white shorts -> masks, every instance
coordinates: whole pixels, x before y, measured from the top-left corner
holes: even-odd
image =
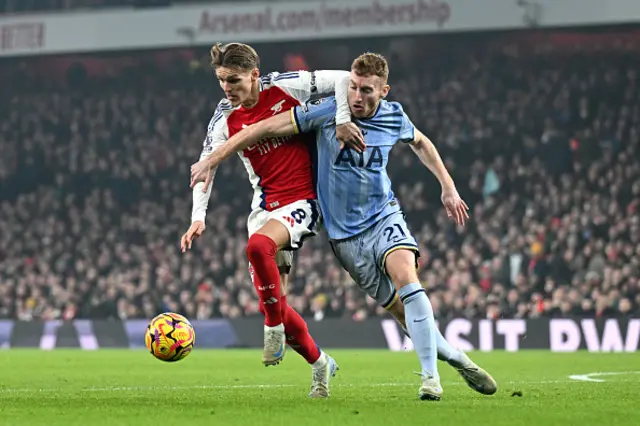
[[[281,223],[288,229],[290,238],[289,247],[279,250],[276,256],[276,261],[279,266],[291,267],[293,258],[293,250],[299,249],[305,239],[316,235],[321,224],[322,220],[320,209],[316,200],[301,200],[289,204],[273,211],[267,211],[259,208],[252,211],[248,218],[248,231],[249,237],[263,226],[270,220],[275,220]]]

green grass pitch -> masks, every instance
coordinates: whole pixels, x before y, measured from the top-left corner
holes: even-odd
[[[440,362],[444,396],[441,402],[418,401],[419,377],[411,373],[419,367],[414,353],[394,353],[387,351],[329,351],[342,367],[332,384],[332,396],[327,400],[311,400],[307,398],[311,370],[295,353],[289,352],[281,366],[266,368],[260,364],[260,352],[252,350],[230,350],[212,351],[196,349],[187,359],[173,364],[162,363],[144,351],[106,350],[91,352],[76,350],[0,350],[0,425],[141,425],[164,424],[183,425],[323,425],[383,425],[387,426],[489,424],[493,426],[544,425],[640,425],[640,357],[636,354],[615,354],[527,352],[510,353],[500,352],[469,354],[481,365],[491,372],[500,385],[495,396],[482,396],[469,389],[449,366]],[[611,372],[587,377],[598,381],[576,381],[568,376]],[[518,390],[523,396],[511,396]]]

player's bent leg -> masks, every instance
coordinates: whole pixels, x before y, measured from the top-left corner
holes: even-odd
[[[279,250],[276,256],[276,261],[280,274],[282,294],[281,301],[281,310],[285,332],[286,339],[288,346],[295,350],[300,355],[312,366],[320,359],[320,351],[318,346],[309,333],[307,325],[303,319],[287,302],[287,297],[289,277],[293,261],[293,252],[285,250]]]
[[[325,352],[321,350],[308,331],[308,326],[304,320],[287,302],[287,296],[283,295],[281,303],[283,320],[287,344],[308,362],[312,368],[312,377],[311,388],[309,396],[315,398],[325,398],[329,396],[329,384],[330,378],[335,376],[339,368],[337,364],[333,358]],[[281,277],[283,283],[288,283],[288,274]]]
[[[497,392],[497,384],[490,374],[473,362],[464,352],[452,347],[444,337],[440,331],[436,327],[436,338],[438,359],[446,362],[457,371],[470,388],[484,395],[491,395]],[[400,300],[398,300],[386,308],[402,328],[405,334],[410,337],[406,327],[404,306]]]
[[[283,320],[287,344],[306,360],[312,368],[312,377],[311,388],[309,396],[315,398],[324,398],[329,396],[329,382],[331,377],[334,377],[339,368],[337,364],[333,358],[325,352],[321,350],[308,331],[308,326],[304,320],[287,302],[287,296],[288,280],[293,256],[291,252],[279,252],[277,258],[278,265],[281,275],[282,290],[283,294],[281,304]]]
[[[278,364],[284,356],[286,340],[282,316],[281,301],[282,294],[281,289],[280,274],[276,261],[276,255],[279,249],[287,245],[290,237],[287,228],[278,221],[270,220],[249,237],[246,250],[249,261],[253,267],[254,279],[254,285],[258,293],[259,299],[264,309],[265,314],[263,362],[266,366]]]
[[[440,331],[436,327],[436,339],[438,355],[438,359],[447,362],[456,369],[462,365],[464,358],[464,353],[452,347],[446,340]],[[410,337],[410,336],[407,330],[404,305],[400,300],[394,300],[393,303],[383,307],[391,314],[401,327],[406,336]]]
[[[286,296],[282,296],[283,319],[287,344],[305,359],[308,363],[312,365],[320,359],[321,352],[318,346],[308,331],[308,326],[304,320],[287,302]]]
[[[384,269],[394,284],[397,290],[405,309],[405,318],[408,330],[421,363],[422,369],[420,374],[422,378],[422,385],[419,390],[419,397],[423,400],[441,400],[442,392],[437,366],[437,352],[435,320],[432,307],[424,289],[419,282],[415,267],[416,255],[415,251],[404,248],[397,248],[384,254]]]
[[[278,250],[275,260],[279,270],[281,286],[281,311],[287,343],[312,366],[312,379],[310,397],[321,398],[329,396],[329,381],[336,373],[339,367],[333,358],[321,350],[309,333],[307,325],[303,319],[292,307],[288,305],[286,296],[288,284],[288,278],[293,260],[293,252],[286,250]],[[277,224],[285,225],[280,219],[284,217],[280,212],[274,212],[275,224],[270,224],[271,220],[257,232],[263,232],[275,237],[278,241],[279,248],[287,246],[294,248],[299,248],[304,237],[315,234],[317,218],[314,219],[313,204],[307,201],[292,207],[296,213],[298,218],[302,215],[299,210],[301,206],[309,207],[310,211],[308,215],[309,221],[294,222],[291,231],[287,230],[288,239],[285,243],[285,234],[278,231],[282,229]],[[287,226],[292,224],[286,221]]]
[[[307,324],[304,320],[286,301],[286,296],[283,296],[282,306],[284,310],[283,315],[287,343],[311,365],[312,369],[312,379],[309,396],[315,398],[324,398],[329,397],[329,382],[331,377],[334,377],[339,368],[334,359],[326,353],[322,351],[309,333]]]

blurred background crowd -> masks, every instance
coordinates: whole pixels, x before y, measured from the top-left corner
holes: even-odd
[[[384,53],[390,61],[390,99],[401,102],[414,123],[434,141],[472,212],[469,224],[461,229],[448,222],[439,201],[439,185],[408,147],[395,147],[389,167],[394,188],[421,249],[420,276],[439,318],[521,318],[579,316],[639,316],[640,304],[640,94],[636,42],[595,30],[582,34],[526,35],[517,42],[511,34],[424,37],[257,46],[265,72],[301,69],[348,69],[352,58],[368,49]],[[49,60],[45,68],[41,59],[0,62],[2,84],[0,105],[0,317],[21,319],[88,318],[147,318],[167,309],[195,318],[258,316],[258,305],[248,273],[245,246],[251,192],[244,168],[236,157],[220,167],[209,206],[206,231],[190,252],[181,255],[178,242],[190,223],[189,166],[198,159],[208,121],[222,93],[206,64],[206,50],[193,49],[175,52]],[[386,313],[363,295],[336,262],[323,234],[307,242],[298,253],[289,288],[289,301],[299,312],[318,321],[328,317],[348,317],[357,320]],[[6,0],[0,2],[2,12],[44,3]],[[75,7],[96,1],[45,1],[50,7]]]

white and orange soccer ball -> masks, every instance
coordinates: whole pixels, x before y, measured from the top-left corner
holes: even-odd
[[[169,362],[175,362],[183,359],[189,355],[193,348],[195,341],[195,332],[193,327],[189,321],[183,316],[175,313],[168,312],[160,314],[151,320],[147,328],[145,336],[146,347],[154,357],[162,361]]]

